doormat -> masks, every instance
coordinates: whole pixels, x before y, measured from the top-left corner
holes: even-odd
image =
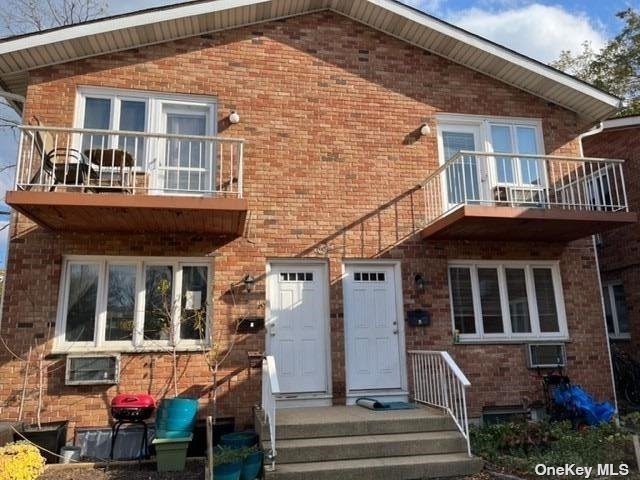
[[[408,410],[417,408],[416,405],[405,402],[382,402],[377,400],[373,398],[365,397],[359,397],[355,403],[361,407],[376,411]]]

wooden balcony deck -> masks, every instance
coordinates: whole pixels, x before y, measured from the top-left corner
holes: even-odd
[[[585,210],[565,210],[557,208],[533,208],[502,206],[461,205],[461,206],[443,215],[425,227],[421,232],[422,238],[436,240],[488,240],[562,242],[570,241],[636,222],[638,218],[636,213],[621,211],[617,212]]]
[[[194,233],[239,236],[243,233],[247,210],[247,201],[240,198],[227,198],[220,196],[201,197],[169,195],[129,195],[109,193],[100,193],[21,191],[7,191],[6,203],[44,228],[58,232],[102,232],[125,233]]]

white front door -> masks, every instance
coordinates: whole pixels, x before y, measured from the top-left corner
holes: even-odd
[[[399,311],[399,303],[395,267],[392,263],[355,263],[345,265],[345,276],[343,280],[347,383],[347,392],[379,390],[401,390],[403,386],[404,357],[402,336],[403,332]]]
[[[280,389],[283,394],[328,393],[328,320],[327,269],[326,264],[293,262],[277,263],[270,263],[267,282],[268,318],[266,323],[267,339],[267,352],[275,358]]]

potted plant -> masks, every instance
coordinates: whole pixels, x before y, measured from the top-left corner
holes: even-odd
[[[213,457],[213,475],[216,480],[239,480],[241,476],[245,457],[248,455],[245,449],[238,449],[223,447],[216,447]]]
[[[256,446],[252,446],[244,449],[245,455],[243,462],[240,480],[255,480],[258,476],[262,468],[263,460],[263,452]]]
[[[219,480],[216,468],[209,467],[215,465],[213,449],[213,432],[216,426],[217,412],[217,404],[219,384],[219,377],[222,366],[230,356],[240,335],[239,330],[241,325],[249,315],[245,314],[237,319],[234,323],[233,328],[228,332],[229,336],[225,340],[225,333],[222,329],[218,329],[216,337],[211,336],[210,339],[211,348],[207,351],[203,351],[204,357],[212,376],[212,416],[207,417],[207,472],[214,480]],[[247,294],[251,294],[255,281],[252,276],[247,274],[241,283],[244,284]],[[203,334],[207,331],[203,322],[205,317],[196,318],[194,325],[197,331],[200,332],[201,338],[204,338]],[[229,291],[235,309],[237,306],[234,289],[239,284],[231,284]],[[264,304],[259,304],[260,308],[264,308]]]
[[[162,279],[158,284],[159,303],[153,306],[152,313],[161,330],[170,341],[172,357],[172,374],[173,398],[163,398],[156,414],[156,437],[152,442],[156,449],[157,465],[158,471],[179,471],[184,469],[188,448],[193,436],[193,431],[196,424],[198,409],[198,400],[189,398],[182,398],[178,396],[178,365],[176,327],[173,322],[174,314],[177,310],[181,312],[179,318],[180,323],[187,321],[195,321],[205,316],[203,309],[194,309],[186,316],[171,300],[171,285],[167,279]]]
[[[261,469],[263,460],[263,452],[257,447],[258,439],[258,435],[252,431],[230,433],[222,436],[221,441],[222,448],[231,448],[244,452],[244,457],[241,475],[241,480],[254,480],[258,475]]]

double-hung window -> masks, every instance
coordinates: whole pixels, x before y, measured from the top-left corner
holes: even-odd
[[[165,258],[91,257],[73,256],[64,260],[60,292],[56,338],[56,351],[74,351],[91,349],[108,350],[162,349],[175,343],[179,347],[191,347],[206,344],[208,340],[209,292],[211,284],[211,272],[210,261],[197,259]]]
[[[624,287],[621,283],[611,283],[603,285],[603,296],[608,334],[610,338],[630,338],[630,326]]]
[[[449,271],[450,297],[454,330],[458,332],[460,340],[519,340],[553,338],[557,339],[567,337],[567,332],[559,270],[557,263],[491,262],[475,262],[461,261],[450,263]]]

